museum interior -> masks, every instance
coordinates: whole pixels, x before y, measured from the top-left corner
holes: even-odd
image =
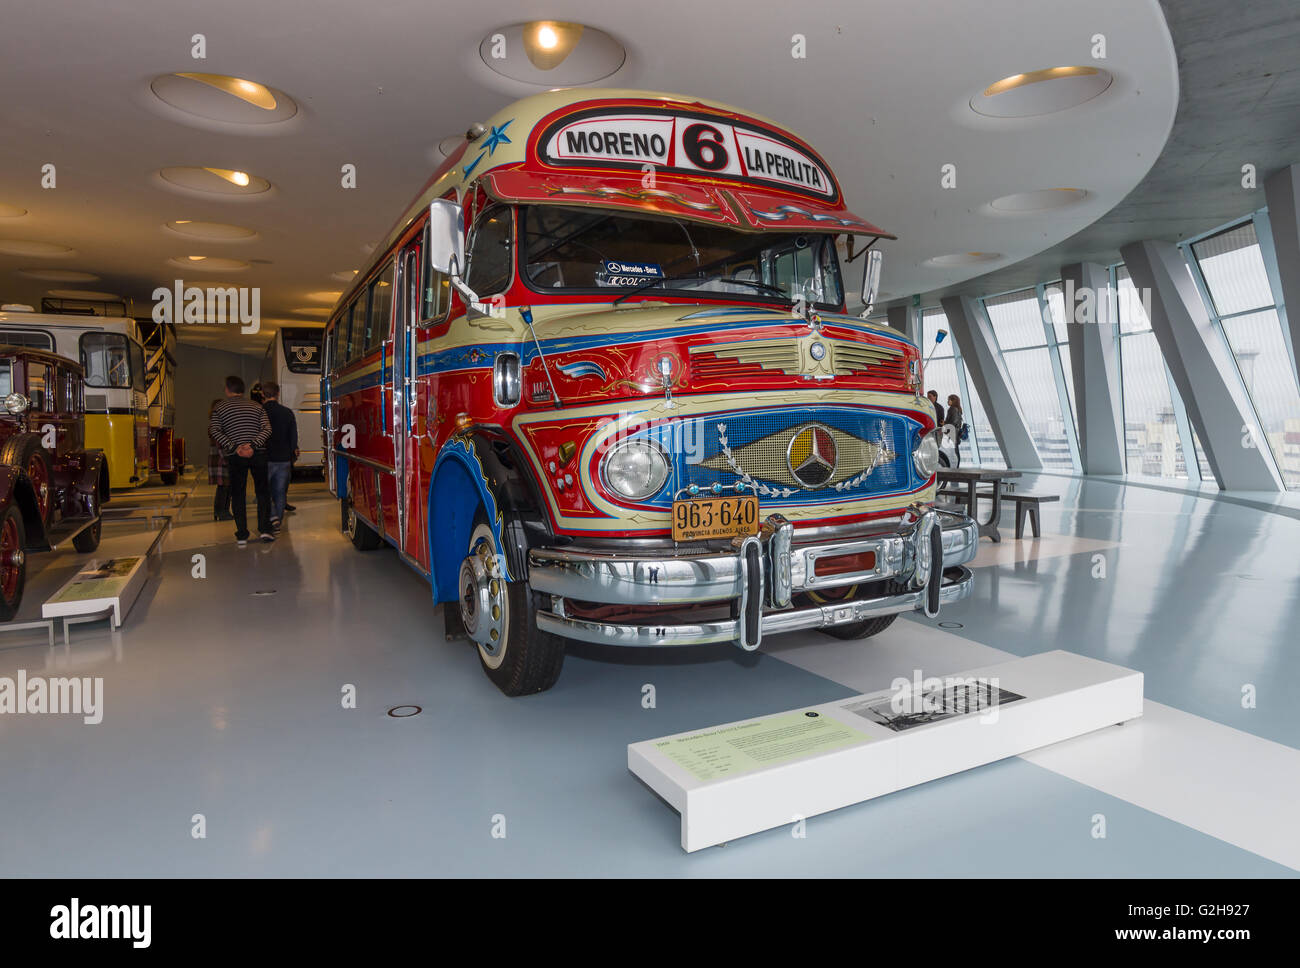
[[[1294,0],[931,0],[925,3],[547,3],[62,1],[8,7],[0,35],[0,768],[4,878],[799,877],[1288,878],[1300,869],[1300,526],[1300,10]]]

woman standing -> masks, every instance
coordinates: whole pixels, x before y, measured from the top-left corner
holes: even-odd
[[[216,486],[214,497],[214,520],[219,521],[233,520],[233,515],[230,506],[231,501],[229,469],[220,446],[209,436],[210,444],[208,466],[209,482]],[[213,411],[222,398],[212,400],[208,415],[210,424]]]
[[[964,425],[964,417],[959,397],[952,394],[947,397],[948,408],[944,423],[953,427],[954,448],[960,465],[960,454],[961,432]]]

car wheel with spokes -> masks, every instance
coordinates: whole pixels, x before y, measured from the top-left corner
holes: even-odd
[[[0,621],[8,621],[14,617],[20,607],[25,581],[25,530],[19,509],[11,503],[0,516]]]

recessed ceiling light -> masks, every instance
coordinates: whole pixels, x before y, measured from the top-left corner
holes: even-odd
[[[236,97],[265,111],[274,111],[277,105],[276,98],[269,88],[259,83],[240,78],[225,75],[202,73],[181,72],[175,76],[194,80]]]
[[[97,281],[100,277],[92,273],[70,270],[44,269],[18,269],[18,274],[31,278],[45,281],[62,282],[90,282]]]
[[[343,282],[351,282],[359,270],[354,269],[352,270],[347,270],[331,273],[330,278]]]
[[[212,173],[241,188],[248,187],[250,181],[250,177],[246,172],[234,170],[206,167],[204,170]]]
[[[25,240],[0,239],[0,252],[5,254],[60,258],[75,255],[75,250],[70,247],[54,243]]]
[[[158,174],[163,180],[172,185],[191,191],[207,194],[230,195],[253,195],[263,193],[270,189],[271,183],[266,179],[238,170],[210,167],[179,166],[163,168]]]
[[[27,214],[27,210],[18,206],[8,204],[0,203],[0,218],[16,218],[21,217]]]
[[[480,56],[486,66],[505,77],[547,89],[593,83],[617,72],[625,64],[626,52],[620,43],[602,30],[572,22],[546,20],[511,25],[490,32],[480,44]]]
[[[1078,204],[1085,200],[1089,194],[1086,190],[1074,188],[1051,188],[1012,194],[998,198],[989,203],[987,209],[996,214],[1009,215],[1031,214],[1056,210]]]
[[[205,271],[235,271],[247,269],[251,266],[248,261],[198,255],[177,256],[168,260],[169,265],[187,269]]]
[[[306,315],[327,316],[331,310],[326,307],[302,307],[290,310],[293,314]]]
[[[295,101],[285,93],[258,82],[243,78],[218,74],[183,72],[159,76],[151,82],[150,89],[159,100],[177,110],[201,119],[232,124],[265,125],[287,120],[297,115],[298,107]]]
[[[342,295],[342,291],[319,291],[307,293],[307,298],[316,301],[324,302],[332,304]]]
[[[248,241],[258,237],[257,231],[251,228],[232,224],[189,220],[178,220],[164,223],[164,228],[175,234],[190,238],[209,241],[226,242]]]
[[[977,114],[999,118],[1027,118],[1056,113],[1085,103],[1105,92],[1113,83],[1113,76],[1103,69],[1086,66],[1066,66],[1039,70],[1008,76],[996,82],[970,100],[970,106]]]
[[[984,252],[965,252],[933,257],[924,261],[923,265],[934,267],[946,267],[946,268],[967,266],[993,262],[1003,258],[1002,253]]]
[[[583,25],[569,22],[549,21],[538,21],[526,25],[523,31],[523,40],[525,52],[533,66],[542,71],[552,70],[564,61],[576,47],[584,31]]]

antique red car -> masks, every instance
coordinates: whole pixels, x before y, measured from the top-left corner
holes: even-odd
[[[85,450],[83,395],[84,370],[79,364],[58,355],[26,347],[0,345],[0,622],[13,618],[20,604],[26,575],[26,556],[28,552],[49,550],[69,540],[78,552],[93,552],[98,546],[102,530],[101,507],[109,498],[108,468],[101,450]]]

